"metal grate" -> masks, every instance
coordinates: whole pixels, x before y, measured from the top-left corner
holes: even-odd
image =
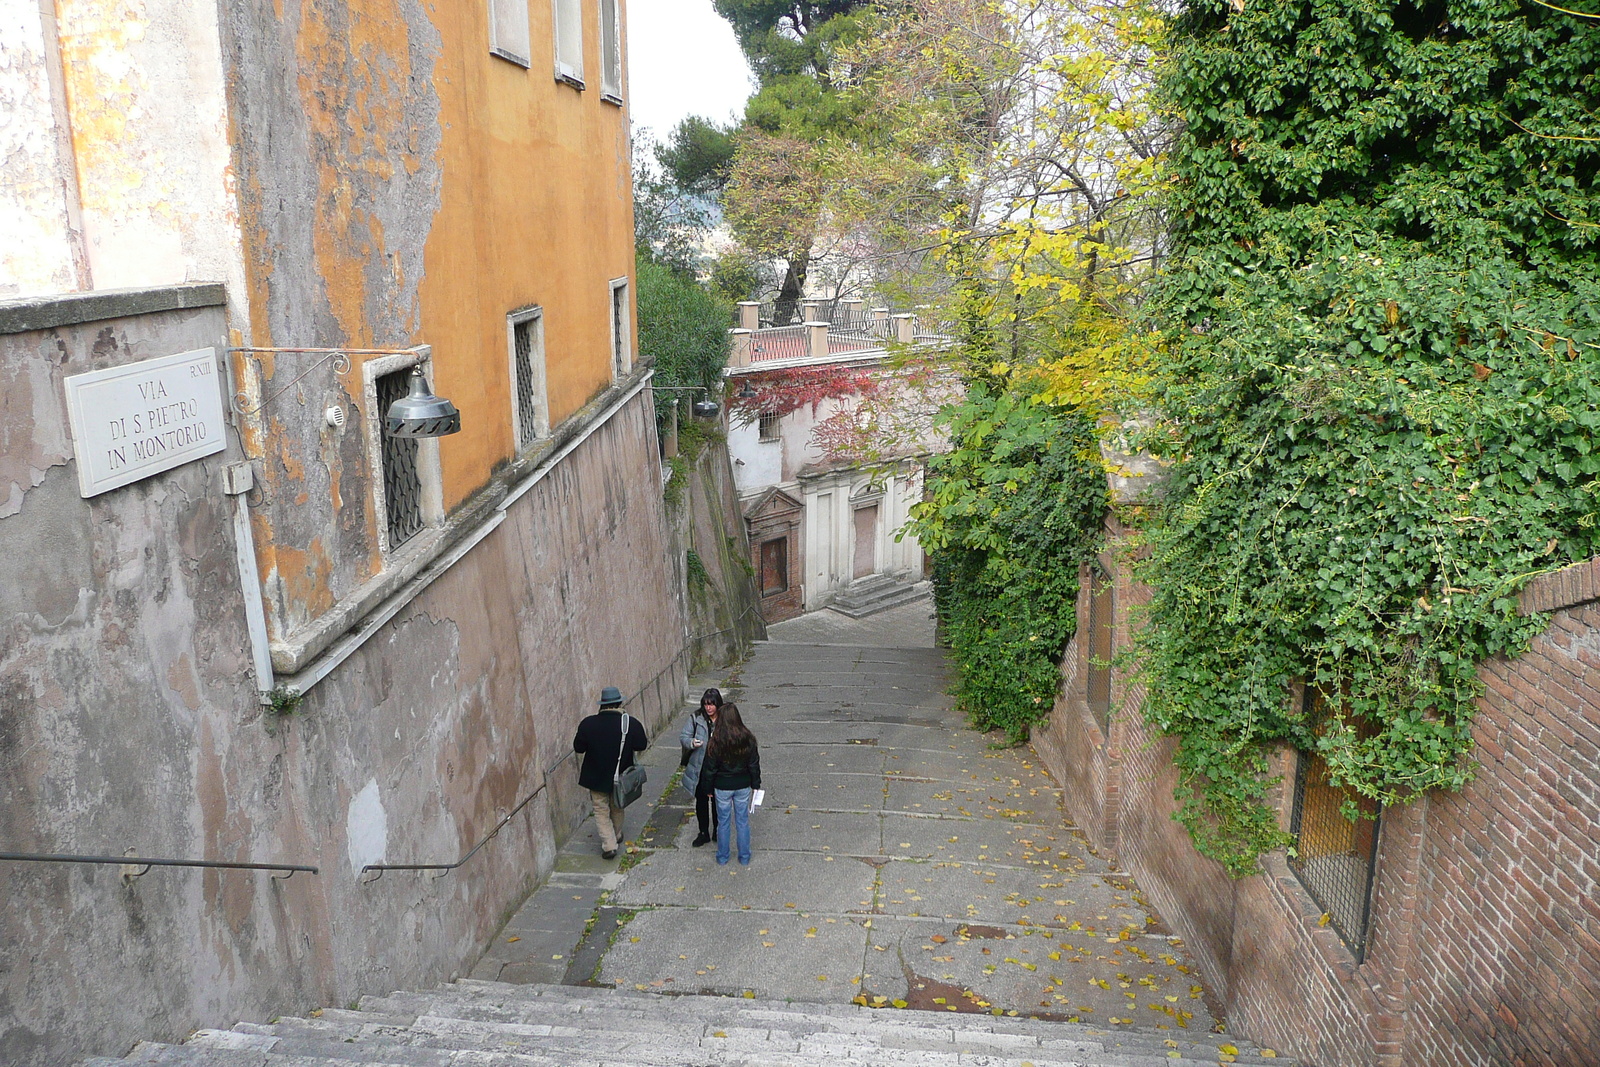
[[[627,292],[626,283],[614,285],[611,291],[612,303],[613,372],[615,378],[621,378],[628,373],[628,326],[626,312]]]
[[[422,490],[418,467],[419,442],[415,439],[390,437],[386,434],[381,437],[382,472],[389,548],[394,549],[423,529]],[[386,412],[394,402],[407,394],[410,372],[408,368],[378,377],[375,384],[379,414]]]
[[[766,412],[759,415],[758,428],[758,440],[765,442],[779,441],[780,437],[781,415],[775,412]]]
[[[1370,916],[1370,907],[1382,813],[1381,805],[1345,787],[1331,784],[1326,761],[1319,754],[1298,753],[1290,831],[1297,839],[1289,865],[1311,896],[1325,910],[1331,924],[1360,963],[1364,959]],[[1340,811],[1350,801],[1362,814],[1352,823]]]
[[[537,412],[537,385],[534,372],[534,332],[539,324],[537,318],[530,318],[513,324],[514,356],[517,380],[516,389],[518,412],[519,447],[525,447],[537,439],[539,431]]]
[[[1086,637],[1089,662],[1086,683],[1086,702],[1104,737],[1109,735],[1112,681],[1112,660],[1114,653],[1114,589],[1108,577],[1096,561],[1089,566],[1088,624]]]

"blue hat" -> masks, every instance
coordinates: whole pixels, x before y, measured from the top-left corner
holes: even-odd
[[[623,697],[619,688],[612,686],[607,686],[602,689],[599,700],[600,707],[613,706],[620,706],[623,702]]]

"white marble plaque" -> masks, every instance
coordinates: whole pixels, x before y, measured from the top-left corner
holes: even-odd
[[[208,348],[68,377],[64,380],[81,493],[85,499],[223,450],[227,442],[215,348]]]

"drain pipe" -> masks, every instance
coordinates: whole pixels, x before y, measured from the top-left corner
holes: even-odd
[[[252,529],[246,496],[254,487],[253,467],[247,462],[236,462],[223,468],[223,493],[230,497],[235,538],[235,552],[259,700],[264,705],[270,704],[276,685],[270,651],[265,612]]]

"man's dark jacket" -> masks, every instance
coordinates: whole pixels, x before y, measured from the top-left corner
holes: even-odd
[[[622,709],[604,709],[585,718],[579,725],[573,743],[573,751],[583,755],[578,781],[583,788],[598,791],[607,791],[613,788],[614,777],[619,765],[618,755],[622,736]],[[634,764],[633,753],[645,750],[648,745],[648,738],[640,721],[630,716],[627,752],[622,755],[620,766],[624,770]]]

